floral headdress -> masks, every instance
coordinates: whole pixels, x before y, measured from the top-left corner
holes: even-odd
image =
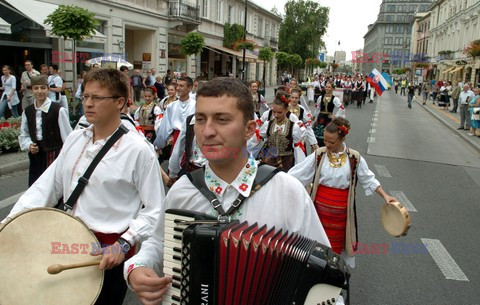
[[[289,106],[289,102],[287,98],[283,95],[281,95],[280,98],[280,100],[286,104],[288,106]]]
[[[347,126],[342,125],[340,126],[338,126],[339,132],[341,132],[345,135],[347,135],[349,131],[349,128],[345,127]]]

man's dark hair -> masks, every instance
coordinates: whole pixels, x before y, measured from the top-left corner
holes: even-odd
[[[191,78],[187,76],[183,77],[182,77],[177,80],[181,81],[185,81],[187,84],[187,86],[191,87],[193,86],[193,82],[192,78]]]
[[[50,68],[51,66],[53,70],[58,71],[59,69],[58,65],[54,64],[50,65]]]
[[[197,92],[197,101],[199,97],[220,97],[224,96],[237,98],[237,108],[243,113],[244,123],[254,119],[254,108],[252,96],[248,87],[241,81],[235,78],[225,77],[218,77],[202,85]]]
[[[119,70],[122,72],[129,71],[128,67],[124,65],[122,65]]]
[[[97,82],[101,88],[105,88],[109,91],[111,96],[125,97],[125,104],[128,100],[129,92],[129,79],[121,72],[115,69],[98,69],[96,70],[92,70],[87,73],[82,84],[83,88],[90,82]]]
[[[26,59],[24,63],[28,63],[27,62],[31,64],[33,67],[33,62],[31,60],[27,59],[27,61]]]

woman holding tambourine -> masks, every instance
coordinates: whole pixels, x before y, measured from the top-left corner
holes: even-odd
[[[363,187],[366,195],[376,192],[389,204],[398,201],[393,197],[388,195],[383,189],[372,171],[370,171],[364,158],[356,151],[347,147],[344,142],[350,128],[349,120],[341,117],[337,117],[325,127],[324,136],[325,147],[321,147],[311,154],[302,162],[293,167],[288,173],[301,181],[304,186],[311,186],[310,194],[320,219],[329,238],[333,251],[341,255],[350,266],[354,268],[354,256],[358,239],[355,210],[355,190],[357,183]]]

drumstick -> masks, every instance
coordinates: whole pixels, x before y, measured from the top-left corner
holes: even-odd
[[[99,265],[101,261],[100,260],[96,261],[87,262],[68,264],[69,265],[55,264],[51,265],[47,268],[47,272],[50,274],[57,274],[65,270],[90,266]]]

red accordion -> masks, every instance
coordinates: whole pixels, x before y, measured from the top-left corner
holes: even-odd
[[[163,304],[206,304],[219,305],[304,304],[334,304],[342,289],[348,287],[349,274],[343,260],[328,247],[294,233],[243,222],[220,223],[215,219],[205,214],[188,211],[171,209],[166,211],[165,221],[164,260],[164,275],[172,277],[172,285],[163,298]]]

